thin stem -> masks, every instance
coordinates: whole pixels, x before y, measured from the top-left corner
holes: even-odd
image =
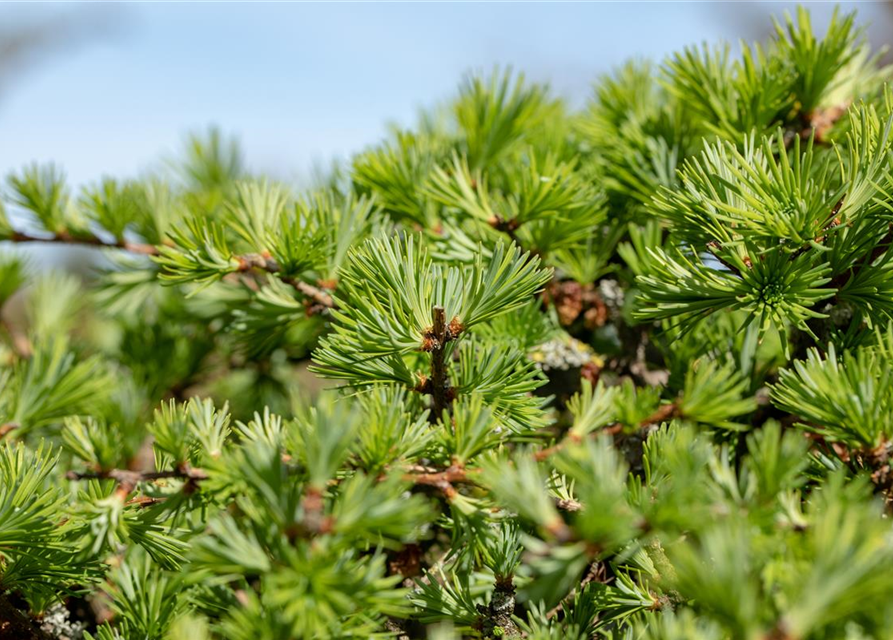
[[[520,631],[512,618],[515,607],[515,589],[512,575],[502,576],[497,575],[495,583],[495,588],[491,596],[490,602],[487,607],[479,606],[480,618],[479,625],[485,637],[489,638],[499,636],[507,638],[516,638],[521,637]]]
[[[322,310],[335,308],[336,304],[332,296],[321,289],[291,276],[280,275],[281,267],[275,259],[265,254],[250,253],[236,256],[240,264],[240,271],[248,271],[254,267],[272,274],[276,274],[283,282],[292,286],[308,298],[313,301],[317,309],[308,309],[308,311],[317,312]]]
[[[469,478],[469,473],[473,472],[455,464],[441,471],[420,467],[409,467],[403,476],[404,480],[410,481],[418,485],[432,486],[440,490],[448,500],[458,495],[453,483],[473,483],[473,479]]]
[[[164,479],[181,479],[193,484],[201,480],[207,479],[207,473],[201,469],[189,467],[188,465],[184,465],[177,469],[151,472],[141,472],[122,469],[113,469],[96,472],[79,472],[69,471],[65,476],[71,480],[96,479],[114,479],[118,484],[117,494],[123,498],[132,492],[139,482],[153,481]]]
[[[14,232],[7,240],[12,242],[23,243],[32,243],[36,242],[70,244],[107,248],[116,248],[143,255],[158,255],[158,249],[154,245],[127,241],[122,239],[117,239],[113,242],[107,242],[94,235],[73,235],[67,232],[59,232],[47,237],[41,236],[35,236],[20,232]]]
[[[285,279],[282,280],[290,284],[307,297],[313,300],[315,303],[324,308],[335,308],[336,305],[333,297],[321,289],[313,286],[305,282],[289,278]]]
[[[557,499],[556,504],[557,508],[564,511],[573,512],[580,511],[583,507],[582,503],[576,500],[572,499]]]
[[[445,352],[447,337],[447,330],[445,310],[442,306],[434,306],[433,311],[433,339],[431,347],[432,359],[431,369],[432,373],[432,389],[434,416],[435,421],[442,420],[443,414],[448,405],[447,394],[447,378],[445,362]]]
[[[723,246],[716,240],[707,243],[707,248],[713,257],[732,273],[740,277],[741,275],[740,270],[734,265],[719,254]]]
[[[19,428],[19,424],[12,422],[0,424],[0,438],[2,438],[8,434]]]
[[[138,481],[151,481],[163,479],[207,479],[207,474],[200,469],[188,468],[190,469],[157,471],[151,472],[140,472],[122,469],[114,469],[98,472],[79,472],[69,471],[67,474],[68,479],[78,480],[83,479],[113,479],[122,481],[134,479]]]
[[[107,242],[94,235],[73,235],[67,232],[61,232],[48,236],[36,236],[20,232],[14,232],[7,240],[11,242],[22,243],[54,243],[80,245],[101,248],[121,249],[132,253],[149,256],[158,255],[158,248],[151,244],[132,242],[117,238],[114,242]],[[313,301],[317,309],[312,310],[316,312],[336,307],[333,297],[322,289],[288,276],[280,276],[280,279],[289,284]],[[247,254],[236,257],[245,271],[255,268],[261,269],[270,273],[279,273],[280,267],[277,262],[271,258],[258,254]]]

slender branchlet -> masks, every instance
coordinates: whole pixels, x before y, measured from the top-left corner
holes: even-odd
[[[449,338],[447,328],[445,311],[442,306],[434,306],[432,315],[433,319],[431,353],[432,359],[431,370],[434,421],[442,420],[444,412],[448,406],[448,381],[445,358],[446,344]]]
[[[151,244],[127,241],[123,239],[117,239],[113,241],[107,241],[95,235],[89,234],[73,234],[66,232],[61,232],[46,236],[37,236],[20,232],[14,232],[6,239],[11,242],[22,243],[54,243],[80,245],[102,248],[120,249],[132,253],[144,255],[158,255],[158,248]]]

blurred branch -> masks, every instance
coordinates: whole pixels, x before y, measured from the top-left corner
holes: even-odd
[[[96,247],[117,248],[134,253],[146,255],[157,255],[158,251],[156,247],[150,244],[132,242],[120,239],[112,242],[107,242],[94,235],[73,235],[66,233],[59,233],[44,237],[19,232],[15,232],[7,240],[12,242],[23,243],[50,243],[77,244]]]

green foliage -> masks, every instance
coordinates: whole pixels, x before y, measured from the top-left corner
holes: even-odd
[[[374,194],[389,216],[397,220],[426,224],[429,220],[429,207],[426,199],[417,189],[417,185],[424,183],[434,167],[440,151],[438,141],[406,132],[399,132],[394,141],[367,152],[354,160],[352,177],[357,186],[363,191]]]
[[[527,86],[522,75],[513,75],[510,70],[502,73],[494,72],[487,81],[478,76],[467,76],[459,90],[459,96],[453,107],[455,117],[464,139],[463,147],[469,158],[470,166],[475,169],[484,167],[515,146],[560,108],[546,96],[546,88],[541,86]]]
[[[182,228],[171,229],[170,234],[176,245],[172,246],[161,245],[159,249],[160,255],[156,260],[165,271],[160,277],[172,283],[183,283],[194,282],[207,286],[229,274],[240,270],[240,263],[229,248],[223,231],[219,225],[212,222],[205,222],[197,217],[184,221]]]
[[[5,443],[0,446],[0,556],[3,568],[2,584],[5,590],[15,590],[22,594],[38,611],[61,595],[72,592],[77,585],[96,581],[101,574],[101,567],[95,558],[82,553],[79,531],[84,525],[84,521],[76,517],[68,519],[65,493],[59,486],[53,486],[51,475],[59,460],[42,444],[31,452],[22,445]]]
[[[841,73],[858,53],[862,45],[856,45],[861,33],[855,27],[855,14],[850,14],[841,18],[836,10],[824,38],[819,40],[813,31],[808,10],[798,6],[796,23],[790,15],[786,15],[784,25],[776,21],[777,40],[780,56],[787,59],[793,71],[792,88],[799,101],[801,111],[808,113],[821,106],[823,97],[834,88],[833,84],[842,82]]]
[[[817,350],[809,350],[806,360],[793,362],[793,368],[781,371],[778,384],[772,390],[774,402],[780,407],[803,419],[805,428],[812,430],[831,440],[871,448],[882,444],[890,439],[892,427],[888,405],[893,397],[889,386],[893,383],[887,358],[882,354],[860,349],[856,355],[846,352],[839,358],[832,344],[824,358]]]
[[[432,311],[435,306],[443,307],[447,321],[456,329],[455,338],[479,324],[524,305],[549,277],[548,271],[539,268],[539,259],[499,244],[486,265],[480,255],[470,267],[446,267],[434,263],[411,235],[401,239],[371,239],[355,251],[342,271],[338,297],[340,310],[333,313],[335,320],[334,332],[323,340],[314,355],[315,370],[325,376],[345,379],[361,385],[382,382],[397,382],[412,387],[418,382],[407,361],[415,352],[429,350],[424,343],[432,325]]]
[[[81,199],[81,203],[87,216],[98,226],[112,234],[116,240],[123,239],[126,229],[138,215],[139,199],[139,193],[138,186],[133,184],[120,184],[111,178],[105,178],[96,186],[85,191]]]
[[[109,373],[98,358],[88,358],[77,361],[74,354],[66,349],[64,340],[56,339],[37,346],[29,359],[4,372],[3,385],[0,389],[0,420],[6,424],[14,425],[19,435],[35,428],[60,424],[63,418],[72,415],[87,414],[101,409],[110,381]]]
[[[575,248],[587,240],[593,227],[603,222],[606,214],[603,196],[575,170],[576,161],[559,162],[555,156],[548,156],[538,164],[535,154],[529,152],[524,160],[525,167],[518,176],[512,176],[507,180],[503,191],[490,191],[485,176],[479,172],[472,177],[467,161],[456,157],[447,169],[435,168],[428,192],[433,201],[475,220],[478,224],[503,225],[514,230],[523,246],[535,247],[542,254]]]
[[[68,231],[72,221],[69,206],[69,195],[64,182],[64,174],[54,165],[39,166],[35,164],[25,169],[21,175],[11,175],[8,180],[13,196],[13,203],[31,215],[47,230],[55,233]]]
[[[239,146],[216,128],[192,138],[164,172],[128,182],[109,177],[72,191],[54,165],[27,167],[9,177],[0,212],[0,614],[27,630],[69,611],[95,640],[282,640],[334,638],[485,638],[657,640],[879,640],[893,636],[890,515],[893,503],[893,266],[892,92],[853,17],[836,14],[821,38],[803,11],[776,23],[770,42],[687,49],[658,64],[634,62],[599,80],[585,108],[576,114],[547,89],[505,69],[465,78],[454,100],[350,159],[308,193],[247,173]],[[87,277],[43,269],[37,254],[27,262],[8,244],[81,244],[105,255]]]
[[[24,260],[13,254],[2,254],[0,257],[0,306],[4,305],[12,296],[15,292],[23,286],[26,280],[26,264]]]

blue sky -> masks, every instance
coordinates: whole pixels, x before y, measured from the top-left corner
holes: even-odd
[[[631,56],[658,58],[689,43],[756,36],[768,23],[767,15],[780,12],[793,3],[739,4],[715,3],[370,3],[263,4],[259,3],[137,3],[124,5],[0,4],[0,27],[78,14],[113,24],[110,34],[88,39],[29,68],[0,94],[0,174],[34,161],[60,163],[74,183],[96,180],[103,175],[133,176],[175,152],[185,133],[215,124],[241,138],[250,168],[285,179],[302,179],[314,163],[346,156],[380,139],[388,122],[411,123],[418,109],[449,97],[465,71],[509,64],[534,79],[550,81],[556,92],[579,104],[588,96],[592,80]],[[833,7],[825,3],[812,8],[816,25],[825,23]],[[862,19],[870,19],[883,10],[879,4],[859,7]]]

